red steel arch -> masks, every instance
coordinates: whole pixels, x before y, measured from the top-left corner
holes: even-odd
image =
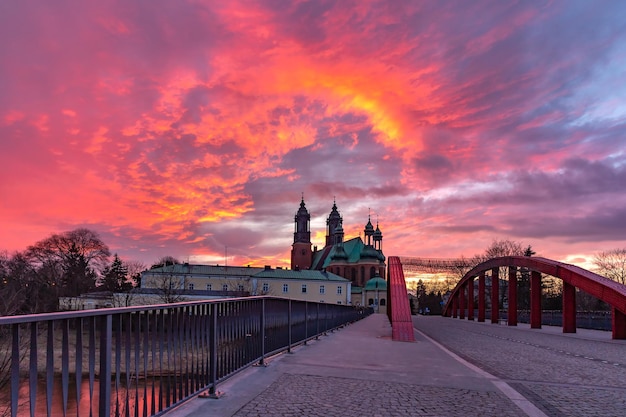
[[[626,286],[579,267],[540,257],[508,256],[490,259],[476,266],[464,275],[452,292],[444,308],[443,316],[465,318],[466,309],[469,320],[473,320],[474,306],[474,279],[478,276],[478,321],[485,321],[485,272],[491,270],[491,281],[498,282],[499,267],[509,267],[509,311],[517,311],[517,268],[526,268],[531,271],[531,311],[530,320],[531,328],[541,328],[541,273],[556,277],[563,281],[563,333],[576,333],[576,318],[575,289],[578,288],[607,303],[612,307],[612,338],[617,339],[626,339]],[[499,285],[492,286],[492,305],[497,305]],[[491,323],[499,322],[498,308],[491,308]],[[508,325],[517,325],[517,314],[508,314]]]

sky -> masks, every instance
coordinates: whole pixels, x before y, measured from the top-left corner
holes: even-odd
[[[323,246],[326,219],[335,200],[343,219],[346,238],[360,236],[369,218],[382,229],[384,255],[448,258],[481,254],[495,239],[508,239],[532,246],[538,255],[586,267],[599,251],[626,247],[626,2],[574,0],[536,1],[374,1],[370,0],[260,1],[11,1],[0,1],[0,251],[17,252],[52,234],[84,227],[96,231],[115,254],[150,265],[166,254],[193,263],[288,266],[296,216],[302,196],[311,214],[312,244]]]

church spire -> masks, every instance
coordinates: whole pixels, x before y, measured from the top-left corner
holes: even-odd
[[[341,223],[341,216],[338,211],[335,199],[334,199],[332,208],[327,220],[326,246],[333,245],[335,242],[335,234],[336,230]]]
[[[295,217],[295,222],[294,243],[301,242],[306,243],[310,243],[310,214],[306,208],[304,200],[302,195],[302,198],[299,209]]]

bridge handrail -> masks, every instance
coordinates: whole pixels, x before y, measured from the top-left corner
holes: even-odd
[[[213,395],[218,384],[253,363],[263,363],[267,356],[286,350],[345,324],[366,317],[372,310],[350,306],[311,302],[264,296],[232,299],[197,301],[137,307],[127,307],[6,317],[0,318],[0,342],[6,342],[0,348],[10,354],[11,415],[26,414],[29,406],[34,413],[38,402],[46,405],[47,413],[89,415],[92,408],[83,409],[87,398],[81,401],[81,395],[89,397],[87,408],[99,403],[95,415],[103,416],[131,414],[141,406],[140,415],[157,415],[206,390]],[[38,378],[44,375],[44,394],[37,396]],[[89,389],[81,390],[87,381],[84,373],[88,374]],[[112,381],[101,384],[94,390],[94,381]],[[61,383],[61,400],[56,387],[59,379]],[[77,388],[70,391],[70,378]],[[52,401],[53,391],[58,401]]]

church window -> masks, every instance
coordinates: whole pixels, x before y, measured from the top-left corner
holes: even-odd
[[[212,289],[212,284],[206,284],[206,289],[207,291],[211,291]]]
[[[320,294],[325,294],[325,287],[324,285],[320,285],[320,289],[319,290]]]
[[[386,299],[382,298],[381,300],[380,298],[380,306],[385,306],[386,304]]]
[[[268,292],[269,290],[269,283],[263,283],[263,292]]]
[[[289,291],[289,285],[287,284],[283,284],[283,293],[288,293]]]
[[[222,291],[228,291],[228,286],[227,284],[223,284],[222,287]]]
[[[352,268],[351,271],[351,279],[353,282],[356,281],[356,268]]]
[[[370,298],[368,300],[368,305],[370,305],[370,306],[374,304],[374,299]]]
[[[188,285],[188,289],[190,290],[194,290],[194,285],[193,283],[189,283]]]
[[[238,287],[238,291],[244,291],[244,286],[241,284],[239,284]]]
[[[337,288],[337,294],[340,295],[342,294],[342,288],[343,287],[339,286]]]

